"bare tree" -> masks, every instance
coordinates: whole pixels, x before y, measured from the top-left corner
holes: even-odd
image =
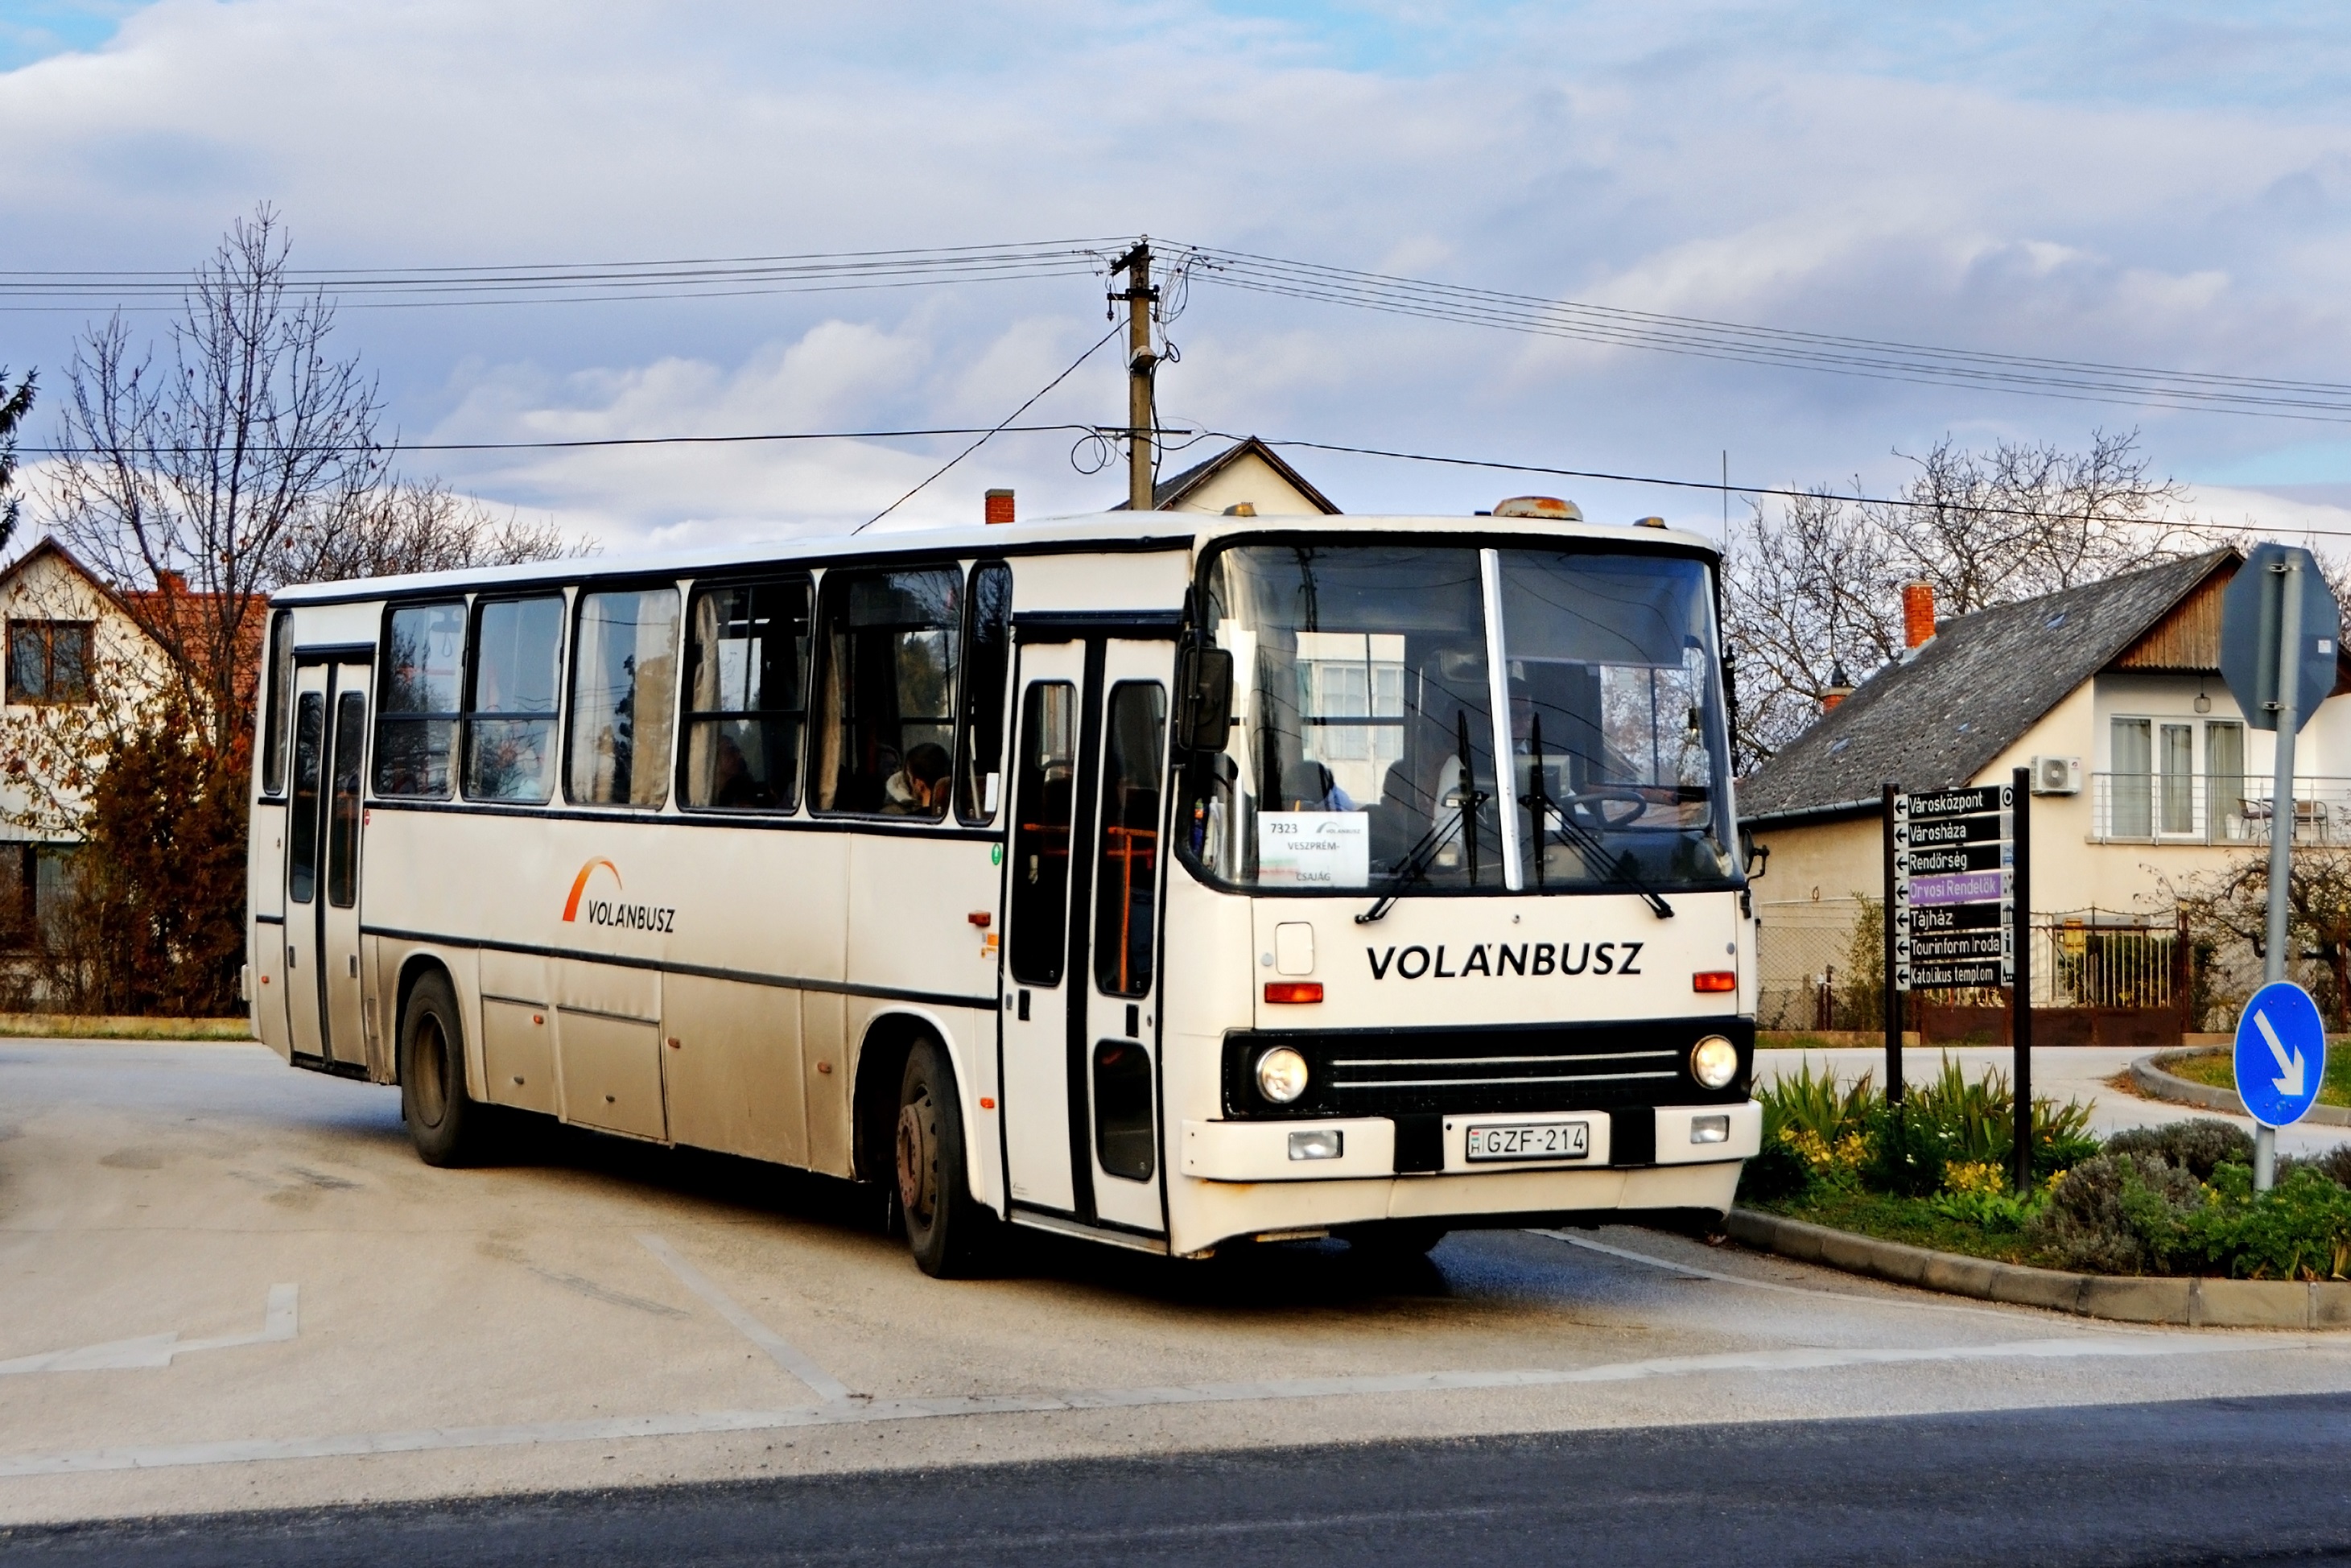
[[[281,582],[336,580],[509,564],[591,552],[593,541],[570,541],[550,521],[528,522],[513,512],[500,517],[477,500],[453,493],[439,482],[395,480],[346,498],[340,509],[319,527],[298,527],[283,535],[275,580]]]
[[[1939,615],[1958,615],[2038,596],[2166,559],[2209,544],[2191,522],[2175,515],[2186,498],[2181,485],[2152,475],[2136,434],[2094,431],[2086,452],[2002,441],[1985,453],[1962,449],[1948,437],[1912,462],[1917,471],[1896,496],[1869,499],[1857,479],[1850,497],[1822,486],[1776,507],[1755,506],[1747,529],[1728,542],[1725,600],[1727,638],[1739,661],[1740,706],[1738,761],[1742,772],[1759,765],[1816,721],[1837,672],[1857,684],[1902,652],[1901,583],[1920,580],[1935,587]]]
[[[188,712],[201,716],[215,756],[234,756],[250,732],[263,599],[280,564],[288,533],[348,513],[384,474],[384,456],[376,441],[377,390],[354,358],[335,358],[329,344],[335,311],[321,293],[294,293],[286,283],[287,239],[267,206],[235,225],[213,257],[196,270],[172,332],[167,364],[135,345],[120,315],[85,335],[69,367],[55,529],[124,594],[127,610],[166,653]]]
[[[7,371],[0,367],[0,549],[5,549],[13,535],[20,516],[20,500],[11,493],[17,463],[16,435],[21,423],[33,405],[35,394],[35,377],[29,371],[11,392],[6,386]]]

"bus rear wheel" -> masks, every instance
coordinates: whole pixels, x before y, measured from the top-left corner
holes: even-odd
[[[420,978],[411,991],[402,1019],[397,1055],[402,1116],[420,1157],[431,1166],[463,1166],[480,1159],[486,1138],[489,1108],[470,1101],[465,1089],[464,1035],[455,994],[445,976],[434,972]]]
[[[935,1042],[925,1039],[913,1045],[903,1074],[893,1145],[896,1194],[909,1247],[920,1269],[937,1278],[969,1277],[984,1270],[998,1245],[999,1220],[969,1193],[965,1135],[955,1080],[945,1051]]]

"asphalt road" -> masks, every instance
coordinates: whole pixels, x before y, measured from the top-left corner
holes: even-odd
[[[2351,1562],[2351,1408],[2341,1398],[2304,1396],[1880,1419],[1728,1425],[1217,1453],[513,1497],[459,1504],[412,1504],[0,1530],[0,1561],[152,1568],[306,1565],[845,1563],[1318,1565],[1702,1564],[2116,1564]]]
[[[0,1042],[0,1553],[166,1561],[755,1561],[768,1549],[966,1561],[1396,1558],[1563,1562],[2173,1560],[2336,1529],[2346,1492],[2337,1406],[2351,1410],[2351,1334],[2155,1331],[1938,1297],[1655,1231],[1488,1232],[1452,1236],[1425,1263],[1379,1264],[1327,1241],[1240,1250],[1202,1267],[1044,1239],[998,1279],[946,1283],[923,1277],[845,1185],[581,1134],[549,1136],[485,1169],[433,1171],[405,1145],[392,1090],[293,1071],[256,1047]],[[2160,1545],[2078,1559],[2037,1549]]]

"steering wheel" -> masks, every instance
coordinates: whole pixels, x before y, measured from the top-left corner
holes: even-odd
[[[1644,795],[1631,789],[1618,788],[1588,790],[1555,799],[1552,803],[1563,811],[1585,820],[1586,825],[1606,830],[1621,829],[1631,824],[1646,813],[1652,802]],[[1630,808],[1614,815],[1607,810],[1611,806]]]

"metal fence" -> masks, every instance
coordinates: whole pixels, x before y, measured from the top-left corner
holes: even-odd
[[[2275,812],[2274,779],[2268,776],[2206,775],[2175,772],[2148,774],[2100,773],[2090,775],[2093,813],[2091,837],[2096,841],[2199,843],[2248,845],[2267,843]],[[2292,807],[2296,843],[2351,844],[2351,778],[2297,778]]]
[[[1875,901],[1845,900],[1759,902],[1759,1028],[1789,1030],[1871,1030],[1882,1028],[1884,975],[1879,906]],[[2177,915],[2093,910],[2035,914],[2030,925],[2032,997],[2035,1009],[2171,1009],[2179,1004],[2187,956]],[[1935,1001],[1950,1006],[2001,1007],[2005,992],[1993,989],[1932,992]]]

